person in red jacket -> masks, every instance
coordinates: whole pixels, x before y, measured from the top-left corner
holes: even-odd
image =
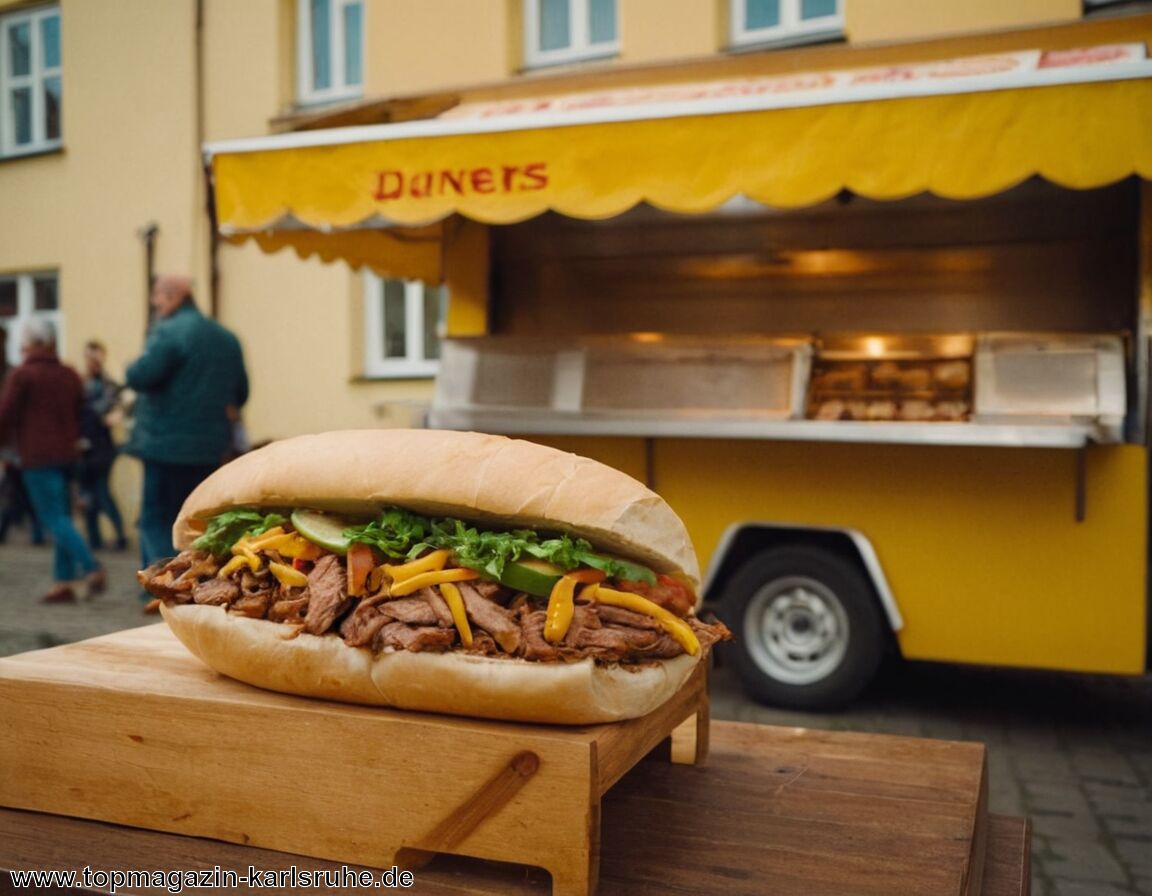
[[[41,597],[42,602],[52,603],[76,601],[78,586],[88,598],[106,588],[106,573],[92,554],[72,521],[69,482],[70,473],[79,458],[80,424],[84,388],[77,372],[57,358],[55,329],[50,322],[35,318],[25,323],[20,333],[23,362],[7,376],[0,399],[0,445],[9,440],[14,442],[28,495],[41,524],[51,535],[54,545],[54,587]]]

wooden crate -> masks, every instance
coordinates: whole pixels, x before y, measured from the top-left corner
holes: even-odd
[[[707,746],[707,691],[703,667],[670,702],[645,718],[610,725],[574,727],[513,724],[346,705],[267,692],[218,676],[189,654],[162,624],[0,660],[0,805],[209,838],[343,862],[380,867],[418,865],[431,854],[442,852],[543,867],[552,874],[554,894],[586,894],[594,890],[598,874],[601,798],[614,783],[688,719],[696,722],[687,758],[702,763]]]

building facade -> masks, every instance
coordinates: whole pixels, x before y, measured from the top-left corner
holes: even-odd
[[[199,305],[240,334],[254,383],[245,423],[256,443],[305,431],[413,424],[431,395],[441,329],[452,308],[452,283],[389,280],[318,253],[264,252],[257,237],[231,243],[215,236],[201,153],[203,144],[285,131],[405,121],[439,114],[460,103],[527,99],[593,89],[612,89],[955,58],[987,53],[1121,43],[1148,28],[1133,29],[1147,5],[1093,0],[1034,0],[922,3],[905,0],[244,0],[62,0],[52,3],[0,0],[0,326],[13,332],[27,316],[48,316],[60,326],[62,356],[78,366],[85,340],[105,342],[114,375],[138,353],[147,327],[147,281],[155,272],[189,272],[196,278]],[[135,492],[135,464],[122,461],[116,476],[129,507]],[[482,258],[460,288],[484,288]]]

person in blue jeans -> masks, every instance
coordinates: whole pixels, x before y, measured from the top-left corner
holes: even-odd
[[[0,445],[12,440],[22,469],[24,486],[36,515],[53,541],[53,574],[56,584],[40,598],[43,603],[74,602],[78,596],[92,597],[106,588],[106,573],[94,557],[72,521],[69,478],[79,458],[80,418],[83,402],[83,389],[78,373],[58,360],[54,327],[46,319],[34,318],[25,323],[21,331],[22,364],[9,374],[0,397]]]
[[[100,524],[100,516],[106,516],[115,530],[115,550],[123,550],[127,545],[122,516],[110,489],[110,476],[118,451],[107,419],[116,407],[122,387],[108,376],[104,367],[105,349],[102,343],[91,339],[85,346],[84,408],[81,421],[82,451],[78,480],[88,545],[92,550],[100,550],[105,546]]]
[[[143,486],[139,525],[141,556],[144,567],[175,554],[171,531],[186,496],[223,461],[232,448],[234,428],[248,396],[248,381],[241,344],[234,334],[199,311],[193,299],[191,281],[185,276],[163,275],[156,280],[149,299],[155,318],[141,355],[126,369],[126,383],[136,394],[131,433],[124,450],[143,462]]]

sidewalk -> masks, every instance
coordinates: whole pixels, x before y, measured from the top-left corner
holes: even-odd
[[[25,531],[10,531],[8,544],[0,545],[0,656],[72,642],[140,625],[158,622],[160,617],[144,615],[135,576],[140,561],[135,547],[123,552],[107,551],[97,552],[97,556],[108,572],[108,590],[88,603],[44,605],[37,598],[51,587],[52,548],[27,545]]]

